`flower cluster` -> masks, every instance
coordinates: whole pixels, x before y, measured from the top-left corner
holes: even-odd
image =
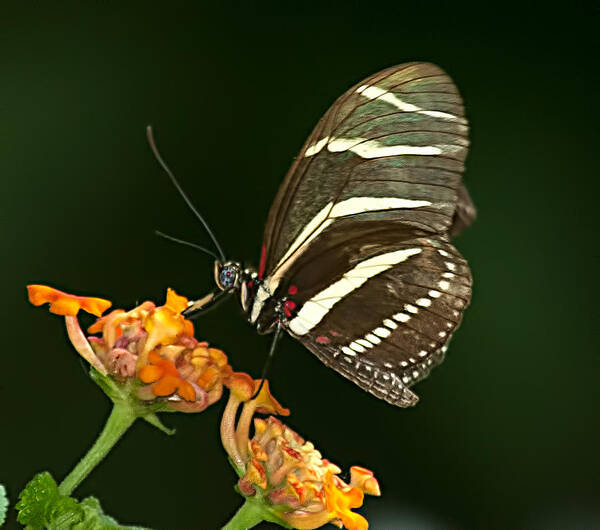
[[[247,501],[227,528],[249,528],[264,519],[298,529],[314,529],[329,523],[352,530],[367,530],[367,520],[352,509],[362,506],[364,494],[380,495],[379,485],[372,472],[360,466],[351,467],[349,484],[341,479],[339,467],[324,458],[314,446],[272,415],[288,416],[290,412],[271,395],[268,381],[254,380],[248,374],[233,371],[224,352],[195,339],[193,324],[181,315],[189,301],[168,288],[165,305],[159,306],[147,300],[130,311],[118,309],[101,316],[112,304],[104,299],[71,295],[43,285],[29,285],[29,300],[35,305],[50,304],[50,311],[64,316],[69,337],[74,347],[94,368],[91,375],[112,399],[115,405],[102,435],[103,451],[107,452],[136,418],[140,417],[167,432],[154,413],[165,409],[198,413],[221,398],[224,385],[231,391],[222,417],[220,429],[222,443],[239,477],[237,488]],[[68,496],[93,467],[86,459],[99,461],[94,452],[101,451],[95,446],[59,486],[60,493]],[[81,309],[100,318],[87,329],[92,336],[86,337],[76,316]],[[265,419],[255,418],[256,413],[271,415]]]
[[[80,309],[99,316],[112,305],[109,301],[97,298],[75,296],[43,285],[29,285],[28,289],[30,301],[35,305],[50,303],[50,311],[65,316],[68,334],[74,347],[102,375],[109,375],[121,382],[136,379],[142,384],[135,390],[139,399],[146,400],[167,399],[168,409],[186,412],[200,412],[221,398],[223,386],[229,381],[233,373],[226,356],[221,350],[210,348],[207,342],[200,342],[195,338],[193,324],[180,314],[188,306],[188,300],[171,289],[167,291],[166,303],[158,308],[153,302],[147,301],[129,311],[118,309],[100,318],[87,329],[89,333],[102,335],[86,337],[81,329],[76,316]]]
[[[253,417],[255,412],[285,415],[290,414],[271,396],[267,380],[258,395],[253,397],[254,393],[260,385],[260,381],[254,381],[244,374],[239,374],[232,380],[230,397],[221,425],[222,442],[240,476],[238,487],[241,494],[248,498],[261,497],[271,508],[273,512],[287,524],[298,529],[315,529],[329,522],[353,530],[366,530],[368,526],[367,520],[350,509],[362,506],[364,494],[380,495],[380,488],[372,472],[362,467],[353,466],[350,471],[351,477],[349,485],[338,476],[342,469],[321,456],[314,446],[273,416],[263,419]],[[254,419],[254,436],[249,438],[250,423]],[[242,402],[243,408],[236,425],[236,415]]]

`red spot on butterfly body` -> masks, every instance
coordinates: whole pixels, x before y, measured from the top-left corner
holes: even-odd
[[[331,341],[328,337],[324,336],[319,336],[316,338],[316,342],[317,342],[320,344],[327,344],[331,342]]]
[[[259,268],[258,275],[259,279],[263,279],[264,274],[266,265],[266,245],[263,245],[261,250],[261,254]]]
[[[330,333],[330,334],[335,337],[339,337],[340,335],[341,334],[335,331],[332,330],[328,332]]]
[[[292,312],[296,307],[296,303],[290,300],[286,300],[288,301],[285,301],[283,310],[285,314],[288,318],[292,316]]]
[[[298,290],[297,286],[293,285],[291,285],[288,289],[288,293],[289,295],[293,295],[297,294]]]

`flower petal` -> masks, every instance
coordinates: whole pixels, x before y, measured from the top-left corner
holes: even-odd
[[[182,379],[179,383],[177,393],[181,397],[187,401],[192,402],[196,400],[196,393],[193,386],[189,382]]]
[[[115,316],[119,314],[123,314],[126,312],[121,309],[117,309],[112,311],[108,314],[99,318],[95,323],[88,327],[87,332],[93,334],[98,333],[103,331],[105,325],[110,318]]]
[[[138,376],[141,381],[145,383],[152,383],[160,379],[164,373],[163,368],[158,366],[152,365],[147,365],[139,369]]]
[[[252,378],[248,374],[241,372],[234,372],[228,379],[226,386],[231,390],[229,391],[241,401],[247,401],[252,397],[254,390],[254,383]]]
[[[213,366],[208,366],[198,378],[196,382],[202,389],[208,390],[218,381],[220,373],[218,369]]]
[[[323,484],[325,496],[326,506],[332,517],[341,519],[345,527],[351,530],[367,530],[368,526],[368,522],[363,517],[356,513],[351,511],[351,508],[356,508],[362,506],[364,495],[362,490],[356,487],[339,487],[336,483],[335,477],[331,472],[327,472]]]
[[[154,394],[158,396],[168,396],[174,393],[177,389],[179,385],[180,381],[177,377],[169,374],[163,376],[160,380],[153,385],[152,389]]]
[[[268,414],[276,414],[286,416],[290,415],[290,410],[283,407],[274,397],[270,392],[268,380],[265,380],[260,392],[252,401],[256,406],[256,410],[261,413]],[[261,380],[255,380],[255,390],[260,386]]]
[[[167,307],[160,307],[150,313],[144,321],[144,329],[149,333],[144,350],[148,351],[153,349],[159,345],[166,345],[174,343],[178,335],[182,332],[184,327],[183,322],[183,317],[175,313]],[[143,365],[144,357],[140,355],[140,361]]]
[[[174,313],[178,314],[187,308],[188,304],[188,298],[178,295],[172,288],[168,288],[165,306],[171,309]]]
[[[374,476],[373,472],[361,466],[352,466],[350,469],[351,476],[350,485],[362,489],[365,493],[376,496],[381,496],[381,491],[377,480]]]
[[[329,522],[332,522],[330,515],[326,511],[322,510],[317,512],[308,512],[300,510],[284,513],[283,517],[292,528],[300,530],[310,530],[322,527]]]
[[[81,309],[82,309],[91,314],[100,317],[112,304],[113,303],[107,300],[95,297],[78,297],[81,301]]]
[[[292,491],[297,498],[300,503],[302,503],[305,501],[306,493],[306,489],[303,483],[299,480],[297,476],[292,473],[288,473],[286,477],[286,483],[290,491]]]
[[[263,489],[267,489],[267,476],[265,468],[257,459],[251,459],[248,464],[245,476],[242,477]]]
[[[104,299],[92,297],[85,297],[72,295],[48,286],[47,285],[27,285],[29,300],[34,305],[39,306],[45,303],[49,303],[51,312],[65,316],[76,316],[78,312],[82,309],[98,317],[113,304],[109,301]]]
[[[343,513],[340,517],[345,527],[349,530],[368,530],[368,522],[364,517],[359,514],[354,512],[349,511]]]
[[[184,334],[189,336],[192,337],[194,336],[194,327],[193,323],[189,320],[184,320]]]
[[[215,348],[208,348],[209,354],[211,358],[220,369],[226,366],[228,362],[227,357],[222,350]]]

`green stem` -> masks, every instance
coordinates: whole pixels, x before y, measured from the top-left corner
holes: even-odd
[[[70,495],[73,491],[102,460],[137,418],[134,412],[129,406],[117,402],[114,405],[110,415],[101,433],[95,443],[59,486],[59,492],[63,495]]]
[[[263,506],[257,502],[247,499],[230,521],[221,530],[245,530],[253,527],[257,525],[265,519],[265,515]]]

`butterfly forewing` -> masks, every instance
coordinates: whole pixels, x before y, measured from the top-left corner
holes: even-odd
[[[265,232],[265,272],[273,271],[295,242],[300,246],[298,238],[307,238],[306,228],[318,224],[323,208],[338,206],[336,214],[393,209],[397,218],[427,230],[442,232],[451,225],[468,143],[466,122],[461,99],[451,79],[437,66],[424,63],[410,63],[383,71],[357,84],[338,99],[317,125],[286,176],[270,211]],[[359,198],[382,199],[398,199],[394,201],[360,201]],[[414,209],[415,201],[421,205]]]

